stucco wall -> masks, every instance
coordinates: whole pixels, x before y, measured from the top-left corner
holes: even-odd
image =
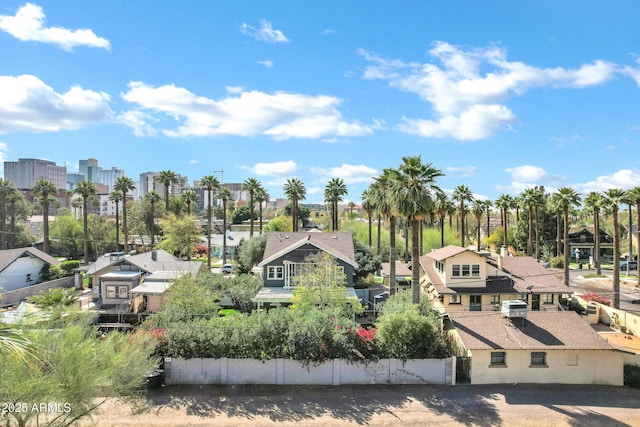
[[[476,287],[486,287],[487,267],[486,258],[473,252],[464,252],[445,260],[445,277],[443,281],[445,285],[453,287],[467,287],[471,288]],[[479,265],[480,269],[480,275],[476,277],[466,276],[468,277],[452,277],[452,267],[454,264],[461,265]]]
[[[362,364],[352,364],[340,359],[334,359],[317,366],[305,366],[299,362],[286,359],[275,359],[262,361],[251,359],[187,359],[165,358],[165,384],[266,384],[289,385],[330,385],[353,384],[453,384],[455,380],[453,376],[456,358],[438,359],[410,360],[405,362],[395,359],[386,359],[366,365]]]
[[[29,296],[35,295],[46,290],[60,287],[69,288],[74,286],[74,276],[63,277],[63,278],[40,283],[36,285],[25,287],[12,291],[2,293],[2,298],[0,302],[3,306],[12,305],[20,302]]]
[[[40,272],[46,263],[39,259],[28,256],[24,256],[16,259],[16,260],[4,269],[0,275],[0,291],[11,291],[28,286],[31,286],[41,282]],[[27,280],[28,274],[30,278],[29,283]]]
[[[530,367],[531,350],[506,350],[506,366],[500,367],[490,367],[490,360],[491,350],[473,350],[471,356],[472,363],[471,370],[471,384],[539,383],[544,384],[548,383],[567,384],[586,384],[623,385],[623,353],[612,350],[546,350],[547,356],[547,367]]]

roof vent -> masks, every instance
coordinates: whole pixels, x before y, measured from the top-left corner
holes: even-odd
[[[502,302],[501,311],[503,317],[511,318],[521,318],[526,319],[527,315],[527,303],[519,300],[507,300]]]

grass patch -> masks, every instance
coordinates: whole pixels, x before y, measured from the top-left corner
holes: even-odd
[[[605,278],[608,276],[600,274],[601,275],[599,275],[595,273],[589,273],[582,276],[585,278]]]

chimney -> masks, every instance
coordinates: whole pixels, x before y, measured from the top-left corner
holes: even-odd
[[[157,251],[152,251],[151,254],[151,258],[153,261],[157,261]]]
[[[501,270],[503,270],[503,261],[506,256],[508,256],[508,254],[507,247],[504,245],[502,245],[500,249],[500,252],[498,258],[498,268]]]

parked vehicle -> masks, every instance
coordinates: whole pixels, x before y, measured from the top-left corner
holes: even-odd
[[[230,274],[232,273],[233,265],[231,264],[223,264],[221,267],[221,273],[224,274]]]
[[[628,263],[629,270],[637,270],[638,266],[638,262],[636,261],[621,261],[619,265],[620,266],[620,270],[625,270],[627,269],[627,265]]]

